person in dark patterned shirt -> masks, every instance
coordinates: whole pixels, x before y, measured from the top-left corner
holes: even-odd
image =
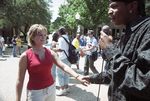
[[[104,53],[109,61],[109,65],[111,68],[106,72],[101,72],[100,74],[96,74],[88,76],[84,76],[83,80],[84,79],[85,79],[92,83],[99,84],[110,84],[108,92],[108,97],[109,101],[150,101],[150,17],[145,15],[145,0],[111,0],[110,3],[110,8],[108,12],[110,19],[111,17],[111,22],[116,26],[118,26],[123,25],[125,29],[125,33],[122,37],[120,45],[120,50],[117,50],[115,46],[112,43],[112,41],[108,35],[106,35],[102,30],[101,33],[101,38],[99,44]]]

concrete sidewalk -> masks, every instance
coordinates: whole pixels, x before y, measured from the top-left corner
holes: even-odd
[[[4,57],[0,59],[0,101],[15,101],[15,87],[17,76],[18,68],[19,56],[17,59],[16,57],[12,57],[12,49],[10,49],[6,48],[6,51]],[[99,86],[100,85],[92,84],[87,87],[84,86],[78,82],[75,78],[71,77],[70,78],[69,86],[70,90],[70,92],[69,94],[68,92],[66,96],[56,96],[56,101],[97,101],[97,98]],[[101,85],[100,94],[99,99],[100,97],[99,101],[108,101],[107,93],[108,87],[108,85]],[[20,101],[27,101],[25,100],[26,96],[26,87],[28,80],[28,76],[29,78],[27,71],[26,73],[23,90],[22,93],[22,100]],[[100,73],[101,70],[102,59],[100,56],[96,62],[95,60],[95,66]],[[80,69],[82,69],[83,71],[84,65],[84,57],[81,57],[80,60],[80,65],[79,63]],[[23,44],[22,52],[26,50],[27,50],[27,44]],[[59,89],[59,86],[57,78],[56,80],[56,91],[60,90]],[[72,65],[71,68],[76,71],[77,70],[75,65]],[[8,59],[6,61],[2,61],[1,59],[5,59],[4,58]],[[82,73],[78,73],[82,75],[84,74]],[[90,73],[91,74],[92,74],[91,70]]]

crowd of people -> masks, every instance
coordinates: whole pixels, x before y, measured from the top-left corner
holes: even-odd
[[[6,42],[8,47],[9,47],[11,43],[13,48],[12,50],[14,52],[12,53],[14,58],[15,57],[19,57],[16,55],[21,55],[21,45],[22,39],[21,41],[20,35],[16,35],[18,36],[14,35],[11,41],[9,36],[8,38],[7,36],[7,42]],[[0,34],[0,56],[4,55],[6,47],[5,44],[5,39],[3,38],[1,32]]]
[[[82,84],[86,86],[91,83],[96,84],[109,84],[108,97],[108,101],[150,101],[150,51],[150,30],[149,32],[150,24],[150,17],[145,15],[145,0],[110,0],[109,9],[108,13],[112,23],[116,26],[123,25],[125,30],[125,34],[122,34],[121,39],[113,41],[113,38],[110,33],[111,33],[109,26],[105,25],[100,32],[100,38],[98,42],[94,36],[94,30],[88,30],[86,38],[78,32],[75,38],[70,41],[68,36],[66,35],[66,31],[64,27],[61,27],[55,32],[51,35],[52,37],[50,43],[50,49],[45,48],[44,45],[46,41],[47,29],[43,25],[39,24],[35,24],[31,26],[28,32],[29,40],[29,44],[30,48],[21,54],[19,50],[19,54],[21,55],[19,62],[19,66],[18,75],[16,86],[16,101],[20,101],[23,85],[23,83],[26,71],[28,71],[29,75],[29,79],[27,87],[27,101],[55,101],[56,96],[66,95],[69,91],[69,75],[73,76],[76,79]],[[66,40],[73,45],[79,53],[78,56],[78,60],[76,64],[77,68],[77,72],[70,68],[71,64],[67,58],[69,46]],[[106,65],[105,70],[100,73],[97,71],[94,65],[94,61],[97,59],[95,54],[99,47],[102,52],[103,50],[102,58],[106,61]],[[15,35],[13,39],[13,56],[16,57],[16,44],[22,40],[17,40]],[[84,70],[82,71],[79,66],[79,62],[80,56],[85,56]],[[0,53],[2,53],[2,48],[4,45],[4,40],[0,35],[0,41],[2,44],[0,47]],[[60,87],[60,91],[56,92],[56,79],[57,77]],[[94,74],[89,75],[89,67]],[[83,75],[78,74],[78,72],[83,72]],[[21,48],[19,44],[17,49]]]
[[[20,39],[20,35],[16,36],[17,35],[14,35],[12,40],[13,52],[13,57],[19,57],[16,55],[21,55],[21,44],[22,40]],[[18,54],[18,52],[19,52],[19,53]]]

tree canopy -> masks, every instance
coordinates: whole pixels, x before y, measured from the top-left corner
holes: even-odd
[[[1,28],[6,27],[9,25],[15,28],[16,30],[16,36],[18,31],[17,32],[18,28],[24,35],[26,38],[26,34],[28,30],[28,29],[32,24],[39,23],[47,26],[50,25],[51,14],[50,9],[49,11],[51,1],[49,0],[45,1],[47,0],[3,0],[3,4],[1,8],[0,15],[1,20],[0,22]],[[26,30],[22,30],[21,26],[22,27],[26,28],[24,29]]]
[[[51,24],[50,29],[51,31],[55,31],[57,29],[61,26],[64,26],[67,30],[68,31],[75,32],[76,30],[76,26],[77,22],[75,16],[77,12],[80,14],[79,25],[81,25],[85,27],[83,28],[91,29],[95,29],[99,24],[104,23],[108,23],[109,21],[108,15],[107,13],[109,8],[109,4],[108,0],[67,0],[67,2],[66,4],[62,4],[59,9],[59,17]],[[148,0],[146,0],[146,14],[149,15],[150,15],[150,1]]]
[[[79,25],[85,26],[83,27],[89,29],[94,29],[100,24],[104,22],[105,23],[109,22],[108,21],[108,13],[107,15],[108,9],[108,3],[110,3],[106,0],[67,0],[68,3],[66,4],[61,5],[59,9],[59,16],[51,26],[52,29],[58,29],[58,27],[63,26],[69,31],[75,32],[76,31],[76,27],[77,23],[75,16],[77,12],[80,14]]]
[[[146,5],[145,3],[146,7],[146,14],[149,15],[150,15],[150,0],[146,0]]]

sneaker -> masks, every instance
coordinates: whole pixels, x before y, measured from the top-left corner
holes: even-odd
[[[65,89],[64,89],[67,93],[71,93],[70,92],[69,88]]]
[[[65,90],[60,89],[56,94],[57,96],[61,96],[66,95],[66,90],[64,89]]]
[[[77,72],[81,72],[79,73],[84,72],[80,69],[77,69]]]

